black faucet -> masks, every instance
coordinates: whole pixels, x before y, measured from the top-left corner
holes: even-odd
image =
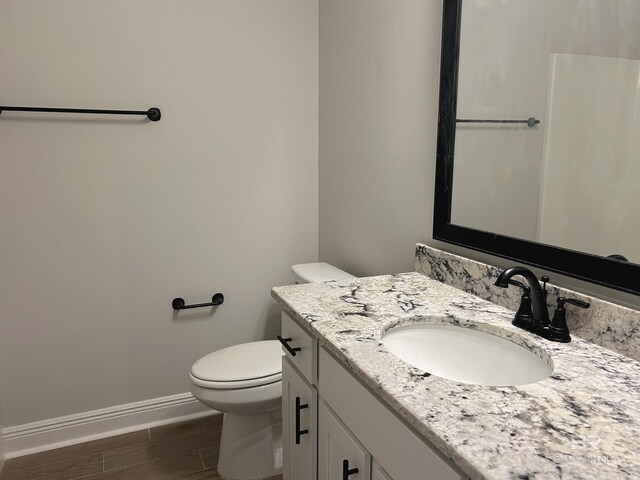
[[[547,296],[546,283],[550,278],[545,276],[541,278],[545,285],[541,287],[539,281],[531,271],[525,267],[519,266],[515,266],[502,271],[495,282],[495,285],[502,288],[508,288],[509,284],[513,284],[516,282],[510,281],[511,277],[518,275],[522,276],[526,280],[528,287],[528,293],[525,289],[525,293],[530,294],[533,308],[532,320],[527,324],[518,323],[516,326],[535,333],[539,332],[550,324],[549,315],[546,300]]]

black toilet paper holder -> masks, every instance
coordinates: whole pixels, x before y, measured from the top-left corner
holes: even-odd
[[[198,304],[186,305],[184,298],[174,298],[171,305],[174,310],[179,310],[197,308],[203,307],[218,306],[224,302],[224,295],[221,293],[215,293],[212,297],[210,303],[202,303]]]

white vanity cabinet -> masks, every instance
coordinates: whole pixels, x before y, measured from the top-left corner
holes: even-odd
[[[290,347],[304,346],[293,355],[287,348],[283,364],[283,480],[460,480],[466,477],[458,472],[456,468],[423,440],[324,348],[319,348],[316,339],[283,313],[283,340],[289,338]],[[310,358],[296,358],[306,350]],[[298,429],[309,430],[301,435]],[[309,406],[300,410],[300,404]]]
[[[372,467],[372,480],[392,480],[391,478],[382,468],[376,461],[374,461]]]
[[[285,313],[283,312],[281,326],[282,333],[279,339],[283,346],[286,357],[302,376],[312,385],[317,385],[317,371],[318,347],[316,339],[308,332],[301,327]]]
[[[317,391],[313,383],[317,377],[317,342],[296,324],[286,314],[282,314],[282,340],[289,346],[290,350],[283,346],[285,353],[282,360],[282,381],[283,391],[282,395],[283,461],[283,478],[294,480],[316,480],[317,448]]]
[[[287,358],[283,358],[283,477],[289,479],[303,479],[316,480],[315,464],[317,439],[317,392],[315,388],[307,383]]]
[[[457,469],[418,436],[367,388],[348,371],[332,355],[323,348],[319,350],[318,392],[320,401],[327,404],[350,432],[372,456],[378,466],[377,478],[388,480],[459,480],[465,477],[458,473]],[[363,477],[367,480],[372,477]]]
[[[318,480],[371,480],[371,455],[332,412],[325,402],[320,401],[318,421]]]

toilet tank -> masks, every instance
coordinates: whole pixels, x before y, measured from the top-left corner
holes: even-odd
[[[295,283],[315,283],[329,281],[333,280],[342,282],[352,280],[356,278],[352,275],[329,264],[324,262],[312,263],[299,264],[291,266],[295,279]]]

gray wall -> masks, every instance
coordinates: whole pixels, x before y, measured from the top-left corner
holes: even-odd
[[[5,444],[3,428],[3,413],[2,402],[0,399],[0,474],[4,465],[5,459]],[[2,398],[2,391],[8,387],[7,383],[3,379],[2,373],[0,369],[0,398]],[[0,316],[0,339],[5,335],[3,325],[5,324],[5,320],[3,316]],[[0,354],[0,362],[2,358]]]
[[[437,117],[441,23],[441,2],[420,0],[398,2],[393,0],[320,0],[320,15],[319,228],[319,257],[358,276],[412,270],[414,243],[431,239],[431,226]]]
[[[0,423],[0,474],[2,471],[2,469],[4,465],[5,460],[4,443],[3,428],[1,420]]]
[[[0,339],[0,405],[4,427],[189,391],[188,371],[196,358],[227,345],[275,336],[279,329],[279,309],[270,296],[271,286],[291,283],[290,264],[317,260],[317,145],[318,24],[316,0],[7,0],[0,3],[1,104],[99,108],[145,109],[156,104],[162,109],[162,121],[154,123],[133,119],[3,113],[0,117],[0,272],[0,302],[3,318]],[[218,290],[227,298],[214,314],[206,309],[188,311],[176,316],[170,306],[171,298],[182,295],[188,302],[203,302]]]
[[[0,56],[5,66],[0,81],[3,103],[118,108],[162,107],[164,117],[157,125],[128,121],[1,114],[0,119],[0,224],[7,226],[0,237],[0,304],[4,305],[0,343],[0,411],[5,427],[189,390],[186,372],[197,357],[223,346],[273,335],[278,328],[278,309],[268,296],[271,285],[290,283],[290,264],[317,260],[316,255],[359,276],[413,270],[414,244],[419,241],[500,266],[512,263],[431,241],[441,23],[440,0],[320,0],[320,120],[318,128],[318,13],[316,0],[162,0],[5,0],[0,7]],[[201,311],[175,317],[168,304],[178,294],[196,302],[220,290],[228,300],[214,315]],[[586,291],[596,290],[590,285],[567,279]]]
[[[526,118],[533,116],[542,121],[537,128],[499,126],[482,124],[459,124],[456,133],[452,212],[453,223],[532,240],[538,240],[538,206],[541,187],[544,145],[549,139],[544,131],[549,127],[548,96],[551,53],[562,53],[627,58],[638,58],[640,51],[640,37],[637,33],[640,16],[640,3],[636,0],[563,0],[509,0],[505,1],[465,0],[463,6],[457,112],[459,118]],[[599,250],[581,244],[554,243],[560,246],[601,254]],[[630,123],[627,119],[616,118],[613,122],[616,131],[624,130]],[[574,174],[568,183],[565,176],[552,174],[564,184],[577,184]],[[552,207],[561,215],[566,213],[563,207]],[[602,150],[610,157],[609,145],[603,145]],[[593,155],[603,165],[601,152]],[[629,256],[629,249],[620,250],[612,247],[609,251],[623,251]],[[593,195],[592,189],[586,187],[587,197]],[[554,200],[544,196],[545,201],[555,204]],[[595,149],[590,143],[582,142],[590,149]],[[570,195],[580,198],[574,189]],[[582,164],[579,169],[589,170]]]
[[[414,247],[418,241],[464,256],[501,267],[511,266],[514,262],[432,240],[432,226],[437,120],[442,2],[438,0],[403,1],[383,0],[320,0],[320,26],[319,249],[320,259],[334,264],[358,276],[412,271]],[[640,307],[640,298],[552,273],[554,283],[634,307]]]

